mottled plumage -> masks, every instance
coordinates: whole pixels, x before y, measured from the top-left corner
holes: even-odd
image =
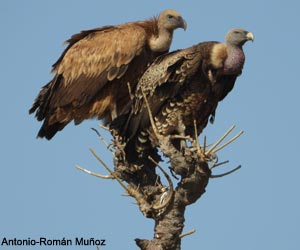
[[[67,42],[68,46],[54,65],[52,71],[55,75],[53,79],[41,89],[31,108],[28,113],[36,113],[37,120],[44,122],[37,136],[51,139],[57,131],[61,130],[73,119],[76,125],[86,119],[93,118],[104,119],[105,123],[110,123],[118,114],[121,108],[130,101],[128,83],[133,91],[140,77],[148,65],[157,56],[167,52],[172,41],[173,31],[178,28],[186,28],[186,23],[182,18],[179,13],[173,10],[166,10],[156,17],[149,20],[127,23],[116,26],[107,26],[81,32],[72,36]]]
[[[253,34],[244,30],[239,29],[235,29],[228,32],[225,43],[213,42],[204,42],[186,49],[180,50],[158,57],[146,71],[141,78],[137,86],[136,92],[132,101],[132,105],[123,110],[123,114],[114,121],[111,126],[124,138],[127,143],[125,150],[129,161],[134,161],[139,157],[146,156],[154,152],[155,142],[153,138],[149,140],[149,133],[152,129],[146,104],[143,94],[144,93],[147,99],[159,133],[163,135],[169,135],[173,134],[194,137],[194,119],[196,120],[199,134],[206,127],[209,117],[214,116],[218,104],[232,89],[237,77],[241,74],[245,59],[242,47],[245,42],[249,40],[253,40]],[[173,142],[178,146],[178,140]]]

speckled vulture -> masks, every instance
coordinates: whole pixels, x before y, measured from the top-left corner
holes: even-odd
[[[147,109],[143,93],[147,99],[159,133],[165,135],[175,134],[194,137],[194,118],[197,123],[198,133],[201,133],[208,123],[209,118],[214,117],[218,102],[224,99],[234,86],[237,77],[242,73],[245,57],[242,47],[248,40],[254,40],[253,34],[242,29],[232,29],[227,33],[225,43],[215,42],[203,42],[189,48],[180,50],[163,55],[157,58],[145,72],[138,83],[135,95],[131,105],[124,109],[121,115],[111,123],[111,127],[117,131],[127,142],[125,151],[129,161],[135,160],[139,157],[151,155],[155,149],[155,145],[151,144],[147,130],[152,129],[149,118],[149,113]],[[180,146],[178,140],[174,145]]]
[[[144,21],[131,22],[115,26],[108,26],[84,31],[74,35],[66,42],[68,46],[54,65],[52,71],[55,75],[53,79],[41,89],[28,113],[35,113],[37,121],[43,121],[43,125],[38,133],[38,137],[45,137],[50,140],[57,132],[61,130],[73,119],[76,125],[87,119],[94,118],[103,119],[107,125],[117,116],[120,109],[130,101],[129,89],[134,90],[139,78],[155,57],[168,52],[172,41],[173,31],[178,28],[186,29],[186,23],[179,13],[173,10],[166,10],[157,17]]]

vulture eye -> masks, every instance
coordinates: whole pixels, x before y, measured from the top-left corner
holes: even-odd
[[[168,14],[167,17],[168,19],[172,19],[174,16],[170,14]]]

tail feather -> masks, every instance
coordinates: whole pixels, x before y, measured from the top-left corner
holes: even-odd
[[[38,121],[42,121],[45,117],[46,115],[46,111],[48,107],[49,99],[50,99],[51,85],[52,81],[50,82],[44,86],[43,86],[38,95],[35,99],[34,102],[29,110],[29,114],[36,112],[35,117],[36,117]]]
[[[128,114],[123,114],[119,116],[112,121],[109,127],[111,127],[109,128],[118,132],[118,134],[123,135],[124,135],[124,129],[128,119]]]
[[[128,123],[130,121],[132,114],[132,101],[128,102],[120,112],[118,116],[110,123],[110,129],[114,130],[121,136],[127,139],[129,138]]]
[[[59,122],[49,125],[48,126],[47,120],[45,120],[37,135],[38,138],[47,138],[45,139],[50,140],[57,132],[62,130],[68,123],[59,123]]]
[[[50,107],[50,103],[53,93],[57,88],[61,82],[62,81],[63,81],[62,75],[56,75],[51,81],[42,87],[34,102],[32,106],[29,110],[29,114],[36,112],[36,114],[35,115],[38,121],[41,121],[46,118],[48,114],[52,112],[51,108]]]
[[[153,163],[149,160],[149,156],[157,162],[161,161],[161,157],[159,156],[157,148],[153,146],[149,138],[149,134],[145,131],[141,131],[140,126],[142,115],[140,114],[133,114],[132,109],[131,111],[132,105],[131,103],[126,106],[118,117],[114,119],[110,125],[110,129],[114,130],[122,137],[124,142],[126,142],[126,145],[124,149],[126,156],[127,161],[132,164],[143,165],[153,165]]]
[[[158,152],[157,148],[153,146],[148,137],[145,142],[141,143],[139,139],[140,134],[139,134],[128,140],[124,149],[126,156],[127,161],[132,164],[143,165],[149,165],[152,161],[148,160],[150,156],[154,161],[159,162],[162,160]]]
[[[34,102],[29,110],[29,114],[35,113],[35,116],[38,121],[43,121],[43,124],[38,133],[36,137],[45,138],[49,140],[59,131],[63,129],[70,121],[64,122],[55,121],[49,122],[51,116],[55,112],[55,108],[50,105],[51,100],[53,93],[57,88],[63,79],[61,75],[56,75],[51,81],[42,87],[39,93],[35,99]]]

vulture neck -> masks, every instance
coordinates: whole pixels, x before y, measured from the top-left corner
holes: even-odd
[[[173,31],[168,30],[159,28],[158,32],[158,36],[152,36],[149,40],[149,46],[152,51],[157,52],[166,52],[169,50],[172,40],[173,35]]]
[[[227,55],[228,55],[224,63],[224,74],[229,75],[239,75],[242,71],[243,66],[245,61],[245,56],[243,51],[242,46],[234,45],[227,45]]]

